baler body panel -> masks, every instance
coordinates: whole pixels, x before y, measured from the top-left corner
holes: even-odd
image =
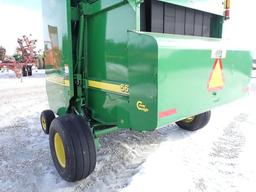
[[[158,86],[157,84],[158,80],[158,48],[157,43],[154,38],[150,36],[137,33],[133,32],[129,32],[128,52],[129,74],[129,81],[130,89],[129,87],[130,120],[131,128],[139,131],[148,130],[154,130],[157,126],[157,113],[158,91],[157,92]]]
[[[128,85],[129,78],[127,59],[127,44],[128,38],[127,33],[127,29],[135,29],[135,13],[131,6],[127,3],[111,10],[101,12],[88,18],[88,59],[87,74],[89,82],[88,97],[88,106],[92,113],[93,118],[105,124],[116,125],[116,124],[120,127],[129,128],[129,118],[128,95],[121,92],[115,92],[115,90],[111,89],[114,86]],[[108,84],[109,88],[106,88],[106,84]]]
[[[181,119],[201,113],[219,105],[232,101],[246,94],[246,89],[250,78],[251,64],[251,56],[249,52],[244,50],[238,49],[219,39],[187,36],[146,33],[129,32],[129,43],[128,50],[129,54],[130,96],[130,102],[131,108],[130,119],[132,127],[137,130],[151,130]],[[217,58],[212,58],[212,53],[215,49],[220,47],[226,52],[225,57],[221,59],[223,67],[222,71],[224,79],[224,86],[218,90],[209,90],[208,85],[209,81],[215,62]],[[143,104],[144,110],[137,106],[140,100]]]
[[[43,5],[44,29],[45,59],[46,69],[46,86],[49,103],[51,109],[56,113],[61,114],[65,113],[65,109],[69,106],[69,100],[73,97],[74,93],[73,88],[73,73],[72,48],[72,38],[70,29],[70,25],[71,15],[70,13],[71,9],[69,0],[65,1],[67,3],[63,3],[63,1],[58,0],[54,1],[46,0],[42,1]]]
[[[159,36],[155,35],[158,45],[158,106],[158,126],[162,126],[169,123],[191,116],[202,113],[215,107],[232,101],[246,94],[246,90],[250,79],[251,65],[251,57],[249,51],[243,51],[234,47],[229,47],[228,42],[224,42],[220,39],[194,38],[176,38],[171,35]],[[222,88],[215,90],[210,90],[208,86],[211,75],[214,69],[213,68],[217,58],[212,58],[212,52],[219,47],[225,51],[226,56],[221,58],[222,64],[222,72],[224,80],[224,83]],[[161,113],[165,112],[167,113],[165,117],[161,117]],[[173,111],[173,114],[168,115],[168,111]]]

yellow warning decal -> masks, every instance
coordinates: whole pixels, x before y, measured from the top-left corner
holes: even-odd
[[[211,91],[215,91],[223,88],[224,86],[224,78],[223,71],[222,60],[220,59],[216,59],[214,64],[213,67],[208,83],[208,90]]]
[[[127,95],[129,94],[129,85],[123,84],[114,84],[110,83],[102,82],[91,80],[88,81],[88,86],[91,88],[96,88],[104,90],[113,92],[122,94]]]

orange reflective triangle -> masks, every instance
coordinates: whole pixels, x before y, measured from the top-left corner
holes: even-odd
[[[221,89],[224,87],[224,78],[223,71],[222,60],[220,59],[216,59],[214,64],[213,67],[208,83],[208,89],[209,91],[213,91]]]

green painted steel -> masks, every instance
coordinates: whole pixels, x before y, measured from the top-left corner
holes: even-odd
[[[44,8],[45,34],[47,74],[47,90],[50,106],[59,116],[71,111],[88,117],[94,130],[95,137],[107,133],[115,131],[121,128],[127,128],[139,131],[150,131],[156,128],[205,111],[234,100],[246,94],[246,87],[249,81],[251,66],[251,57],[248,51],[220,38],[209,38],[144,32],[140,32],[140,0],[99,0],[95,1],[45,0],[43,4]],[[162,0],[162,1],[213,13],[222,15],[224,11],[224,6],[221,1],[205,0],[184,0],[180,1],[172,0]],[[212,58],[221,51],[222,55],[222,61],[224,80],[224,86],[221,90],[208,91],[208,84],[216,58]],[[220,17],[219,21],[212,23],[213,32],[215,37],[220,37],[224,18]],[[106,129],[102,126],[93,125],[105,125]],[[112,126],[117,128],[108,129]]]
[[[88,63],[94,63],[87,66],[88,74],[88,79],[103,82],[121,84],[128,84],[129,78],[127,59],[127,43],[128,39],[127,32],[128,29],[134,29],[136,25],[135,21],[135,12],[129,4],[124,4],[112,10],[105,11],[92,16],[88,20]],[[129,103],[128,97],[110,92],[106,92],[99,89],[92,88],[88,90],[88,106],[92,113],[93,119],[108,125],[112,124],[124,128],[130,128],[129,115]],[[126,18],[124,19],[117,19],[119,18]]]
[[[72,39],[70,23],[71,17],[70,1],[68,0],[63,3],[63,1],[57,1],[45,0],[41,2],[43,6],[44,32],[45,55],[46,73],[47,79],[46,83],[47,93],[50,107],[55,112],[59,114],[64,114],[69,106],[70,99],[74,96],[73,81],[73,73],[72,48]]]
[[[97,130],[95,133],[95,137],[97,138],[101,136],[102,136],[116,132],[120,130],[120,128],[116,127],[111,127],[113,128],[108,128],[100,130]]]
[[[158,95],[157,91],[158,67],[157,65],[158,61],[158,46],[156,43],[155,39],[147,35],[143,35],[138,33],[133,32],[129,32],[128,53],[129,72],[130,94],[129,102],[130,106],[130,121],[132,129],[140,131],[147,130],[154,130],[157,126],[157,111]]]
[[[201,113],[211,109],[212,108],[234,100],[246,94],[246,90],[248,85],[251,71],[251,57],[249,52],[230,45],[226,42],[219,39],[197,38],[192,37],[182,38],[176,37],[172,35],[168,35],[160,36],[157,34],[152,36],[156,41],[158,45],[158,114],[164,111],[175,109],[176,113],[167,117],[163,118],[158,117],[158,126],[161,126],[171,122]],[[224,81],[224,85],[223,89],[214,91],[209,91],[207,87],[211,72],[216,59],[217,58],[211,58],[212,52],[216,47],[220,46],[221,43],[222,45],[221,49],[226,50],[226,57],[222,58]]]
[[[131,124],[133,128],[140,131],[147,130],[153,130],[156,128],[187,117],[195,115],[208,110],[219,105],[232,101],[246,94],[246,90],[249,80],[251,69],[251,57],[249,52],[232,46],[220,39],[174,35],[147,33],[130,32],[128,50],[129,54],[130,96],[130,102],[131,106],[130,117]],[[217,91],[209,91],[207,87],[211,72],[216,59],[211,57],[213,50],[220,45],[222,45],[222,49],[227,51],[226,57],[222,59],[224,79],[224,88]],[[137,101],[142,101],[149,111],[137,110]],[[161,118],[159,115],[164,112],[171,115]],[[145,122],[145,119],[151,120]]]

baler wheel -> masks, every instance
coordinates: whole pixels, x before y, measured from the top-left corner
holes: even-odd
[[[32,76],[32,66],[27,66],[27,68],[28,76]]]
[[[22,76],[25,76],[23,77],[28,76],[28,72],[26,67],[24,65],[22,68]]]
[[[80,180],[90,175],[94,169],[96,164],[96,152],[93,135],[88,124],[81,116],[73,114],[67,114],[67,115],[54,119],[51,124],[49,136],[51,153],[54,164],[58,172],[62,178],[68,181],[72,182]]]
[[[46,110],[42,112],[40,118],[41,125],[42,129],[43,130],[45,134],[49,134],[49,131],[51,123],[55,118],[55,115],[53,111],[49,110]]]
[[[187,118],[177,122],[175,123],[181,128],[190,131],[195,131],[202,128],[207,125],[210,119],[211,115],[211,111],[208,111],[203,113]]]

